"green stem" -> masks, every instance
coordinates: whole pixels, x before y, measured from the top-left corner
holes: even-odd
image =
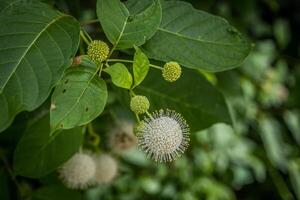
[[[82,30],[84,34],[90,42],[93,41],[93,40],[85,29],[82,29]]]
[[[128,63],[132,63],[135,61],[130,60],[120,59],[108,59],[105,61],[110,62],[119,62]],[[150,67],[161,70],[163,69],[163,67],[151,64],[149,64]]]
[[[20,194],[22,194],[22,189],[20,185],[16,179],[16,178],[12,170],[9,165],[7,159],[3,156],[5,155],[1,156],[2,162],[3,160],[4,165],[7,170],[7,171],[11,177],[12,180],[15,184]]]
[[[132,89],[129,91],[131,97],[137,96],[136,95]]]
[[[287,185],[286,184],[284,180],[281,176],[277,171],[277,170],[270,166],[269,167],[268,166],[269,170],[268,169],[271,178],[272,178],[274,184],[277,189],[277,190],[279,194],[283,200],[294,200],[293,196],[289,190]]]
[[[86,37],[83,31],[81,29],[80,34],[80,35],[84,42],[85,42],[88,46],[90,42]]]
[[[92,127],[92,123],[89,123],[87,126],[89,136],[90,135],[97,135],[95,131],[94,130],[93,125]]]
[[[152,116],[147,110],[146,113],[148,116],[148,117],[152,119]]]
[[[97,153],[99,150],[99,144],[101,140],[100,136],[96,133],[91,122],[87,125],[88,135],[89,144],[93,147],[93,148]]]
[[[135,113],[135,115],[139,124],[141,121],[138,114]]]
[[[97,23],[100,21],[97,19],[92,19],[94,20],[90,20],[81,22],[81,25],[88,25],[93,23]]]
[[[101,77],[101,75],[103,68],[103,63],[101,63],[99,69],[99,77]]]

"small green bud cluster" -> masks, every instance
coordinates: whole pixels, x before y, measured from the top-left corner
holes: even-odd
[[[102,62],[107,59],[110,50],[108,45],[104,42],[99,40],[93,40],[88,46],[88,48],[87,53],[90,59],[94,62]]]
[[[181,75],[181,66],[176,62],[171,61],[171,62],[166,63],[163,68],[162,71],[162,75],[166,81],[171,82],[173,82],[179,79]]]
[[[133,97],[132,98],[130,104],[130,106],[131,110],[137,114],[141,114],[146,113],[150,106],[150,103],[147,97],[145,96],[138,95]]]

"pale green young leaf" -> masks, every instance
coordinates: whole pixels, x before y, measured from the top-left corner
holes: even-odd
[[[134,15],[131,15],[125,5],[119,0],[97,0],[97,16],[108,39],[113,45],[115,49],[124,49],[133,47],[134,45],[139,46],[143,44],[150,38],[153,36],[159,26],[161,21],[162,11],[161,7],[160,0],[153,0],[152,4],[144,10]]]
[[[98,77],[96,67],[88,67],[80,65],[80,66],[71,68],[66,71],[64,76],[56,87],[51,100],[50,119],[51,129],[54,131],[60,128],[65,129],[69,129],[74,127],[83,125],[88,123],[97,117],[103,111],[106,104],[108,94],[106,84],[104,80]]]
[[[24,110],[30,111],[36,109],[48,96],[52,88],[62,76],[63,72],[71,63],[71,59],[77,51],[79,40],[79,23],[72,17],[56,11],[44,4],[40,3],[26,3],[22,1],[22,5],[14,4],[14,9],[22,9],[22,12],[17,12],[11,11],[0,15],[0,76],[0,132],[7,128],[11,124],[16,114]]]
[[[17,146],[14,155],[13,169],[15,174],[27,177],[34,178],[39,178],[48,174],[53,171],[72,156],[79,148],[82,143],[83,139],[83,135],[82,128],[77,127],[77,128],[55,132],[52,136],[50,136],[49,113],[45,113],[42,117],[38,119],[27,128]]]
[[[167,62],[173,60],[178,62],[185,67],[204,70],[212,72],[228,70],[240,65],[249,53],[251,46],[248,41],[245,40],[241,34],[224,19],[199,10],[193,8],[191,4],[181,1],[165,1],[163,4],[163,15],[161,25],[156,33],[143,47],[147,55],[151,58]]]
[[[124,64],[120,63],[115,63],[117,64],[112,65],[105,69],[103,70],[106,72],[111,76],[112,80],[112,81],[116,86],[127,89],[130,89],[132,85],[133,79],[132,81],[132,77],[130,73]]]
[[[141,83],[145,78],[148,73],[149,69],[149,65],[150,63],[147,56],[138,48],[136,48],[136,51],[134,55],[133,71],[134,77],[134,83],[133,87],[135,87]]]

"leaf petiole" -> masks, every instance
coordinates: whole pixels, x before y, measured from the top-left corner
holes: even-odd
[[[105,61],[110,62],[119,62],[128,63],[132,63],[135,61],[123,59],[108,59]],[[157,65],[149,64],[150,67],[161,70],[164,68],[162,67]]]
[[[83,41],[88,45],[89,45],[90,41],[88,39],[85,35],[83,31],[81,29],[80,34],[80,35]]]
[[[95,23],[98,23],[100,21],[97,19],[92,19],[94,20],[89,20],[81,22],[81,25],[87,25]]]

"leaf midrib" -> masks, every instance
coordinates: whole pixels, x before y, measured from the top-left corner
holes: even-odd
[[[240,43],[234,44],[236,43],[223,43],[219,42],[207,41],[199,39],[197,39],[181,34],[180,34],[177,32],[173,32],[161,27],[159,27],[158,30],[159,31],[165,32],[169,34],[175,35],[182,38],[198,42],[204,43],[217,45],[224,46],[238,46],[236,45]]]
[[[6,80],[3,85],[0,89],[0,91],[4,88],[5,88],[7,84],[11,78],[13,74],[15,74],[16,71],[27,54],[34,45],[35,43],[40,37],[44,32],[46,32],[49,27],[56,22],[64,17],[67,17],[67,15],[61,15],[58,17],[53,19],[39,32],[33,40],[28,47],[24,52],[15,66],[9,76]]]
[[[114,45],[113,49],[115,49],[118,45],[122,37],[126,27],[126,25],[129,23],[127,22],[129,17],[128,15],[124,21],[124,23],[121,31],[118,38],[117,39]]]

